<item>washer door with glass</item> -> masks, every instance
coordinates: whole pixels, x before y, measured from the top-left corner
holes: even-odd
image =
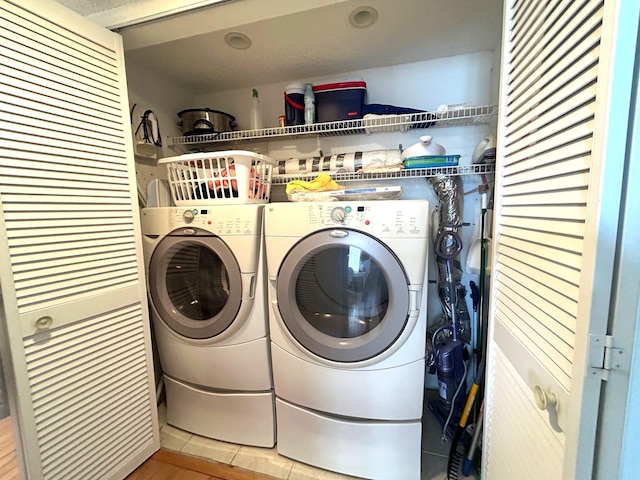
[[[242,286],[241,271],[233,254],[227,245],[219,238],[197,228],[176,230],[163,239],[155,249],[150,262],[149,273],[149,291],[152,302],[163,322],[178,334],[194,339],[203,339],[215,337],[223,332],[232,324],[240,309],[242,298]]]
[[[348,229],[331,229],[316,232],[302,239],[288,252],[279,269],[276,288],[278,306],[284,325],[299,344],[312,353],[325,359],[338,362],[356,362],[373,358],[392,347],[408,323],[410,304],[408,279],[396,255],[380,241],[364,233]]]

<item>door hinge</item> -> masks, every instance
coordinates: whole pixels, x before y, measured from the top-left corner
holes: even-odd
[[[614,338],[610,335],[601,335],[591,334],[589,337],[589,368],[591,375],[597,376],[603,380],[608,380],[610,371],[622,368],[623,355],[624,351],[620,348],[616,348],[614,344]]]

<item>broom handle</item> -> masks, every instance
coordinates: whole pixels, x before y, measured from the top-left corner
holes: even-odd
[[[479,304],[478,311],[481,337],[480,348],[480,359],[484,359],[486,356],[487,334],[488,327],[485,312],[485,288],[486,266],[485,219],[487,211],[488,197],[488,193],[484,192],[481,195],[481,236],[480,234],[481,244],[480,273],[479,278]]]
[[[486,360],[482,359],[473,383],[468,394],[466,402],[458,425],[463,428],[465,427],[468,419],[469,414],[474,402],[481,384],[482,384],[484,377],[485,361]]]
[[[473,459],[475,452],[482,428],[483,416],[484,400],[480,407],[480,412],[479,417],[475,424],[474,431],[471,443],[462,467],[462,474],[467,477],[470,474],[473,463]]]

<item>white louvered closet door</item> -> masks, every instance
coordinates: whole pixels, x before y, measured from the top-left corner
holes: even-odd
[[[485,428],[483,438],[483,479],[504,480],[591,478],[600,389],[604,374],[598,368],[596,335],[606,333],[621,179],[618,169],[607,156],[609,110],[612,40],[615,29],[615,1],[511,0],[506,4],[500,103],[498,167],[496,181],[493,275],[491,289]]]
[[[41,0],[0,1],[0,203],[0,280],[3,306],[18,383],[18,415],[25,447],[24,458],[29,479],[122,479],[159,448],[159,440],[149,328],[141,250],[122,43],[120,37],[57,5]]]

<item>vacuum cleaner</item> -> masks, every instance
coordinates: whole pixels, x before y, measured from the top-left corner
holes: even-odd
[[[460,335],[460,326],[457,319],[456,290],[453,274],[453,262],[462,249],[462,241],[456,232],[444,230],[437,238],[435,244],[435,250],[436,256],[445,262],[447,269],[447,281],[449,285],[449,300],[451,304],[451,323],[440,327],[433,334],[431,339],[435,360],[438,384],[439,398],[429,403],[429,408],[443,426],[443,435],[446,433],[452,436],[463,409],[465,400],[465,393],[464,388],[466,373],[466,362],[468,355],[465,346],[465,342]],[[445,330],[449,330],[449,335],[441,335]]]

